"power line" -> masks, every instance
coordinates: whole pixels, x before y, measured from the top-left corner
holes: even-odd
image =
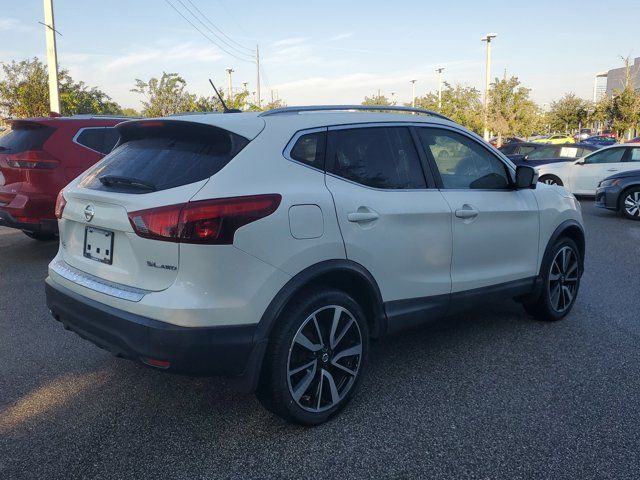
[[[230,42],[234,44],[241,49],[251,52],[253,55],[253,49],[248,48],[236,41],[230,37],[223,31],[203,12],[190,0],[187,0],[204,19],[216,30],[223,36],[229,40]]]
[[[251,60],[244,58],[242,58],[224,48],[220,45],[204,32],[199,28],[190,20],[186,16],[182,14],[179,9],[168,0],[164,1],[196,30],[204,37],[221,50],[227,54],[238,60],[251,63],[255,62],[252,58]]]

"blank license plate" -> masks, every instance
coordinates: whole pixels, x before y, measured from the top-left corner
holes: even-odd
[[[111,265],[112,264],[113,252],[114,236],[113,232],[92,227],[85,227],[84,253],[84,257],[103,263]]]

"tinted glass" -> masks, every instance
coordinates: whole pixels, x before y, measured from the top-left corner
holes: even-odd
[[[372,187],[388,189],[413,189],[426,188],[426,184],[418,156],[409,130],[404,127],[373,127],[330,131],[329,136],[333,154],[331,170],[335,174],[358,183]]]
[[[615,163],[621,162],[625,152],[625,148],[611,148],[605,150],[599,151],[585,158],[585,163],[590,164]]]
[[[324,163],[326,139],[326,132],[316,132],[314,133],[306,134],[299,137],[292,149],[290,153],[291,158],[319,169],[324,169]]]
[[[535,160],[553,158],[556,156],[558,148],[554,146],[551,145],[547,146],[538,147],[532,151],[528,155],[528,160]]]
[[[420,138],[428,154],[432,155],[441,176],[444,188],[457,189],[504,189],[510,186],[509,179],[505,165],[477,142],[467,137],[451,131],[428,128],[418,128]]]
[[[92,189],[121,191],[129,193],[147,193],[147,191],[139,191],[125,185],[111,183],[107,186],[100,181],[100,177],[121,177],[154,186],[156,190],[163,190],[203,180],[215,174],[229,162],[248,142],[245,138],[214,127],[186,122],[177,125],[173,124],[166,127],[150,128],[129,127],[123,136],[123,143],[87,173],[81,182],[81,186]]]
[[[41,126],[39,127],[20,127],[12,129],[0,137],[0,152],[15,153],[31,150],[41,150],[44,144],[49,137],[53,133],[54,129],[47,127]]]
[[[76,139],[77,143],[85,146],[95,151],[105,154],[109,153],[113,149],[119,138],[119,134],[115,128],[84,128]]]
[[[537,147],[529,146],[520,146],[518,152],[519,154],[526,155],[535,150],[536,148]]]

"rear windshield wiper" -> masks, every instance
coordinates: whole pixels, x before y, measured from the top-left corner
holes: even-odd
[[[156,191],[157,187],[152,183],[146,182],[133,178],[110,175],[105,175],[98,178],[103,185],[108,186],[120,185],[128,187],[147,190],[152,191]]]

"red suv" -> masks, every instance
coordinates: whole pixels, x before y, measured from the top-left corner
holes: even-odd
[[[54,239],[58,231],[55,209],[56,198],[61,189],[81,173],[98,161],[114,147],[119,138],[117,130],[113,127],[127,118],[123,117],[107,117],[83,115],[69,117],[17,119],[8,121],[11,128],[0,137],[0,225],[19,229],[32,238],[39,240]]]

